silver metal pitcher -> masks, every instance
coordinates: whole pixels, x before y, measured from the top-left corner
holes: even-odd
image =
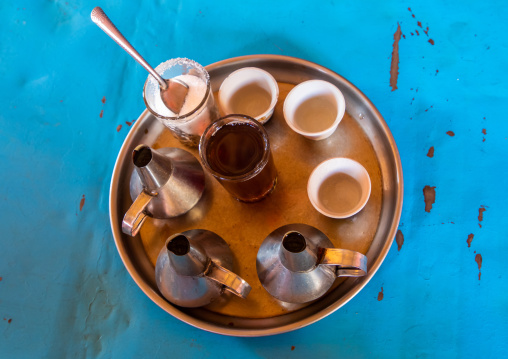
[[[206,305],[214,301],[226,291],[230,292],[242,298],[246,298],[251,289],[250,285],[232,271],[233,265],[233,255],[228,245],[223,239],[213,232],[199,229],[194,229],[169,237],[160,252],[156,264],[155,273],[157,286],[166,299],[172,303],[184,307],[197,307]]]
[[[190,152],[177,148],[163,148],[156,151],[145,145],[139,145],[133,150],[132,157],[135,168],[131,176],[130,185],[130,193],[133,203],[123,218],[122,231],[128,235],[135,236],[139,231],[147,216],[162,219],[172,218],[186,213],[196,205],[204,192],[205,184],[205,178],[203,170],[198,160]]]
[[[305,303],[317,299],[325,294],[331,287],[337,277],[357,277],[364,276],[367,271],[367,259],[365,255],[354,251],[334,248],[330,240],[320,230],[305,224],[289,224],[281,227],[272,232],[262,243],[258,252],[256,265],[259,279],[265,289],[274,297],[284,302],[293,303]]]

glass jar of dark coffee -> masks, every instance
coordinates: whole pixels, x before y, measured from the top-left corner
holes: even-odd
[[[204,131],[199,144],[199,155],[204,166],[230,194],[240,201],[247,202],[254,202],[263,199],[274,189],[277,179],[277,173],[272,156],[267,132],[261,124],[252,118],[244,115],[229,115],[213,123]]]

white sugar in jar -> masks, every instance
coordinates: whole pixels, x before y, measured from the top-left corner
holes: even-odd
[[[170,79],[175,78],[184,82],[189,86],[189,90],[182,108],[179,114],[174,113],[166,107],[162,101],[160,94],[160,88],[156,79],[149,75],[145,83],[143,95],[147,109],[167,127],[180,142],[191,147],[196,147],[202,134],[208,125],[217,120],[219,116],[211,88],[209,75],[205,69],[199,64],[191,60],[183,58],[178,58],[165,61],[154,69],[165,79]]]

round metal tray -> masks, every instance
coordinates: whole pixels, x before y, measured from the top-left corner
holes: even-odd
[[[143,112],[127,136],[116,161],[110,188],[110,218],[114,239],[120,255],[130,275],[147,296],[168,313],[189,324],[207,331],[234,336],[263,336],[291,331],[316,322],[341,307],[357,294],[373,276],[385,258],[396,234],[400,218],[403,195],[402,169],[397,148],[391,133],[383,118],[368,98],[346,79],[321,66],[301,59],[272,55],[255,55],[229,59],[206,66],[212,81],[212,88],[215,93],[227,75],[241,67],[259,67],[271,73],[279,83],[280,95],[273,117],[265,126],[269,134],[275,162],[279,175],[277,187],[267,199],[255,204],[245,204],[233,200],[211,176],[207,176],[205,195],[198,205],[187,214],[170,220],[147,220],[138,236],[133,238],[121,233],[122,218],[132,202],[128,190],[132,170],[131,153],[135,146],[142,143],[158,148],[163,147],[178,147],[187,149],[198,157],[197,150],[185,148],[171,136],[168,130],[147,111]],[[337,247],[361,252],[368,257],[368,274],[360,278],[341,279],[320,299],[305,305],[289,305],[271,298],[262,288],[255,273],[255,259],[258,248],[266,236],[275,229],[283,225],[297,222],[312,225],[324,232]],[[173,305],[164,299],[155,284],[154,261],[168,235],[194,228],[213,230],[227,241],[235,255],[236,272],[254,287],[246,301],[228,297],[205,308],[181,308]],[[332,157],[350,157],[366,166],[373,184],[372,194],[365,208],[358,214],[348,219],[330,219],[318,213],[311,205],[306,193],[306,182],[312,169],[323,160]],[[284,121],[282,107],[285,96],[294,85],[309,79],[321,79],[331,82],[343,92],[346,102],[346,115],[331,138],[320,141],[307,140],[291,131]]]

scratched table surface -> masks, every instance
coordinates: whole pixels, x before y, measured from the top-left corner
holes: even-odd
[[[508,168],[507,74],[508,40],[504,24],[508,14],[504,1],[321,1],[317,2],[231,1],[54,1],[2,0],[0,4],[0,145],[1,151],[0,210],[2,229],[0,236],[0,358],[231,358],[303,358],[314,357],[369,358],[417,357],[505,357],[508,349],[508,282],[505,272],[508,247],[508,227],[505,223]],[[153,65],[173,57],[188,57],[204,65],[240,55],[273,54],[292,56],[318,63],[347,78],[369,97],[386,120],[398,146],[404,174],[404,203],[397,235],[382,266],[365,288],[342,308],[316,323],[295,331],[270,337],[242,338],[222,336],[197,329],[167,314],[142,293],[127,272],[116,249],[110,227],[108,210],[109,186],[116,157],[132,125],[144,109],[142,89],[147,73],[89,19],[93,6],[101,6],[140,53]]]

